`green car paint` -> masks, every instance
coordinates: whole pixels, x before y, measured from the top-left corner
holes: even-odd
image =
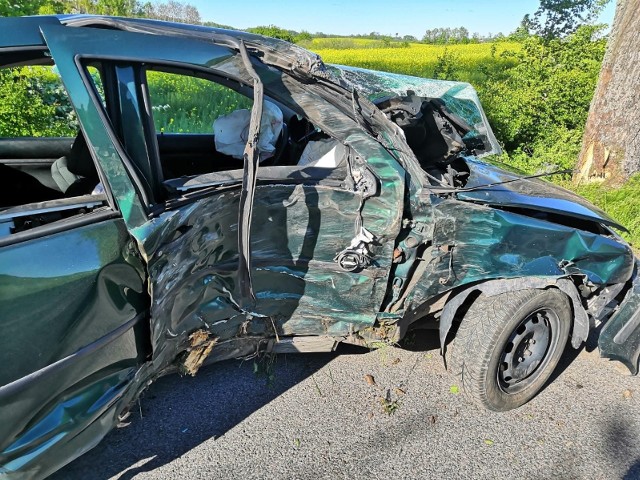
[[[60,451],[74,452],[80,448],[76,435],[115,406],[143,361],[148,346],[146,320],[147,298],[143,263],[121,219],[101,220],[97,218],[95,223],[13,245],[0,249],[0,316],[4,341],[0,354],[4,367],[0,379],[0,442],[1,474],[9,476],[15,470],[17,476],[44,476],[60,463]]]

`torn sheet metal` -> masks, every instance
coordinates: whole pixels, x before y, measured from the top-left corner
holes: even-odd
[[[531,276],[563,276],[577,270],[595,285],[604,285],[626,282],[633,270],[634,262],[631,250],[615,238],[588,232],[506,211],[454,200],[445,200],[437,203],[434,209],[434,225],[431,254],[423,280],[416,287],[413,297],[416,306],[424,299],[458,286],[498,278],[509,278]],[[569,271],[567,261],[575,267]]]
[[[599,348],[601,356],[622,362],[634,376],[638,374],[640,358],[640,276],[638,276],[638,266],[636,266],[631,288],[620,304],[619,308],[608,321],[600,332],[599,341]]]
[[[247,303],[251,304],[255,303],[255,294],[253,290],[251,278],[251,251],[250,246],[251,224],[258,166],[260,159],[260,151],[259,146],[261,125],[263,110],[263,83],[253,67],[243,41],[239,45],[242,60],[246,69],[253,81],[253,104],[251,112],[248,137],[244,152],[244,163],[242,188],[239,200],[238,225],[238,243],[239,261],[238,265],[240,294],[239,299],[242,304]]]

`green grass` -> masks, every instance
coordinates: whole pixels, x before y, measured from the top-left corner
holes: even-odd
[[[634,246],[637,254],[640,246],[640,175],[635,175],[625,183],[622,187],[615,189],[596,183],[574,186],[573,188],[578,194],[583,196],[606,212],[613,218],[630,230],[630,234],[624,233],[622,236]]]
[[[252,100],[226,87],[204,79],[156,71],[149,71],[147,75],[156,131],[168,133],[212,133],[214,119],[238,109],[250,109],[252,105]]]

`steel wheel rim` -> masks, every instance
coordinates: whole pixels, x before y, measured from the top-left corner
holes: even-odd
[[[512,332],[501,353],[497,374],[498,384],[505,393],[514,394],[526,388],[533,383],[542,372],[549,359],[552,343],[555,339],[555,330],[559,324],[558,316],[551,310],[547,308],[541,308],[527,315]]]

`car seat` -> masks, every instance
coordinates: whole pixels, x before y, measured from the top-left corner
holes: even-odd
[[[72,197],[91,193],[93,189],[99,181],[97,171],[85,139],[83,134],[79,133],[72,145],[70,152],[66,155],[58,159],[52,164],[51,171],[52,176],[56,184],[66,197]]]

